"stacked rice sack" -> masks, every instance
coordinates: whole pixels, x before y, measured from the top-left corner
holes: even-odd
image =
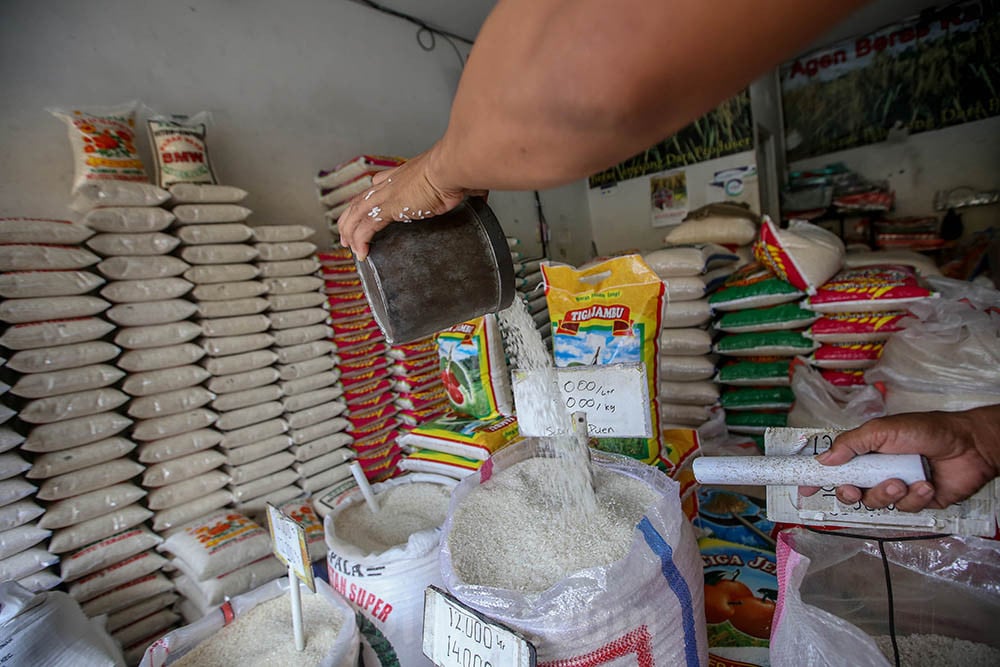
[[[178,591],[183,597],[177,606],[187,623],[198,620],[228,597],[238,595],[281,576],[287,570],[272,554],[271,540],[267,529],[240,512],[230,509],[220,509],[187,524],[172,533],[160,546],[160,550],[171,556],[170,563],[177,573],[174,582]]]
[[[91,448],[112,443],[123,454],[98,466],[103,489],[76,498],[77,508],[83,508],[82,499],[93,500],[103,515],[57,532],[52,539],[73,536],[69,531],[87,532],[70,547],[74,552],[63,557],[62,572],[69,594],[79,601],[88,616],[109,615],[108,628],[130,657],[130,650],[152,635],[168,631],[180,618],[168,608],[174,599],[172,583],[160,572],[166,561],[152,550],[161,540],[142,525],[154,513],[136,502],[148,493],[127,480],[146,468],[136,460],[135,442],[147,442],[171,435],[171,428],[182,430],[159,410],[183,398],[165,393],[188,386],[188,377],[165,372],[164,355],[152,349],[186,342],[197,335],[198,328],[186,320],[194,313],[193,305],[182,297],[192,286],[179,276],[187,264],[169,255],[178,241],[166,231],[174,218],[160,207],[172,198],[167,190],[151,184],[135,151],[135,104],[99,110],[53,111],[66,122],[76,168],[73,186],[74,208],[84,213],[84,223],[98,232],[85,242],[90,249],[104,258],[98,268],[107,280],[100,295],[113,304],[104,315],[118,327],[113,336],[116,347],[127,351],[117,358],[119,388],[126,399],[117,406],[119,414],[102,413],[88,418],[88,429],[101,431],[106,439],[90,444]],[[129,397],[136,398],[135,419],[122,416],[134,403]],[[129,440],[120,435],[129,427]]]
[[[405,433],[444,414],[449,408],[448,397],[441,377],[437,339],[435,334],[413,342],[391,346],[387,354],[392,361],[390,367],[393,378],[393,389],[396,395],[395,405],[399,408],[400,433]]]
[[[333,340],[337,348],[338,366],[346,409],[347,431],[353,439],[352,448],[368,480],[374,482],[383,481],[397,475],[400,450],[396,440],[402,422],[398,416],[400,409],[396,404],[395,382],[391,365],[405,366],[406,362],[388,357],[390,348],[373,317],[349,248],[336,248],[320,256],[329,306]]]
[[[714,326],[723,335],[715,342],[715,349],[726,361],[720,365],[718,381],[725,386],[721,399],[728,429],[732,432],[751,436],[760,447],[764,429],[770,426],[785,426],[795,397],[790,387],[793,357],[811,354],[817,344],[804,333],[819,315],[804,307],[803,298],[843,266],[844,244],[830,232],[808,222],[794,221],[783,231],[765,216],[753,251],[759,262],[744,267],[709,299],[718,315]]]
[[[514,261],[516,298],[520,298],[525,304],[541,336],[547,347],[551,348],[551,337],[552,333],[544,291],[542,284],[541,264],[548,259],[544,257],[536,259],[525,260],[520,258]]]
[[[283,432],[285,426],[279,419],[281,411],[277,372],[272,366],[277,357],[268,349],[274,340],[269,334],[270,320],[264,312],[269,305],[264,298],[266,287],[258,278],[259,271],[253,262],[258,252],[251,243],[253,233],[246,221],[252,211],[236,202],[207,202],[178,206],[174,210],[183,226],[177,232],[184,243],[180,256],[194,266],[185,274],[196,285],[191,295],[197,306],[202,335],[200,343],[206,354],[202,361],[204,387],[212,396],[208,408],[215,416],[212,426],[216,446],[203,452],[205,462],[228,486],[210,492],[214,506],[200,512],[199,517],[232,502],[242,502],[268,491],[241,475],[238,480],[221,466],[233,463],[228,455],[230,450],[255,444],[271,436],[271,430],[259,426],[260,422],[278,420],[276,431]]]
[[[328,170],[321,170],[314,179],[318,192],[319,200],[325,210],[324,214],[334,237],[338,236],[337,221],[346,208],[351,198],[371,187],[373,176],[378,172],[396,167],[403,163],[403,158],[369,155],[359,155]]]
[[[0,456],[0,523],[0,568],[6,578],[14,578],[33,591],[51,588],[60,581],[47,567],[59,561],[59,556],[113,533],[116,519],[139,523],[148,516],[139,506],[129,507],[118,517],[114,511],[141,498],[142,491],[129,482],[143,467],[124,458],[135,445],[117,435],[130,421],[114,412],[128,397],[110,386],[123,375],[109,363],[119,354],[119,348],[102,340],[114,327],[99,315],[111,305],[94,293],[105,281],[91,269],[100,258],[80,245],[94,233],[84,226],[63,221],[20,218],[0,218],[0,319],[7,327],[0,339],[6,360],[3,383],[3,452]],[[45,516],[34,499],[45,501]],[[47,549],[39,545],[53,535]],[[24,456],[12,450],[19,446]]]
[[[346,426],[340,416],[346,410],[337,387],[335,347],[329,340],[328,313],[321,279],[316,276],[319,265],[315,257],[316,246],[307,240],[311,233],[307,227],[295,226],[280,232],[268,233],[267,238],[301,238],[297,240],[257,242],[259,256],[258,263],[267,283],[274,291],[269,291],[271,334],[275,339],[274,353],[277,357],[276,365],[282,390],[282,418],[289,426],[288,438],[293,446],[291,450],[267,457],[273,468],[281,461],[287,460],[287,468],[276,474],[293,473],[293,484],[274,491],[269,502],[278,504],[303,493],[314,493],[335,482],[338,471],[331,474],[331,469],[343,462],[343,439],[327,437],[338,433]]]
[[[712,418],[713,409],[719,403],[719,388],[715,381],[717,357],[712,353],[711,310],[708,297],[726,273],[733,271],[739,260],[736,254],[717,244],[707,243],[664,248],[643,253],[643,259],[665,284],[658,362],[660,379],[658,393],[660,416],[665,426],[700,427]]]
[[[446,400],[443,405],[435,400],[433,405],[446,408],[446,412],[409,430],[398,439],[407,452],[399,464],[400,469],[412,472],[433,472],[453,478],[460,479],[476,471],[493,453],[519,439],[516,419],[513,415],[513,400],[505,351],[496,315],[486,315],[455,325],[437,334],[433,370],[428,362],[426,374],[438,376]],[[438,396],[441,390],[435,388],[432,396]],[[408,380],[399,384],[409,387]]]

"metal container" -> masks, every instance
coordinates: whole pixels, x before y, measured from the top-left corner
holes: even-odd
[[[483,198],[470,198],[443,215],[411,223],[392,223],[374,235],[367,258],[356,263],[363,287],[376,321],[390,344],[395,345],[413,341],[482,315],[503,310],[511,304],[515,295],[513,262],[505,236],[496,217]]]

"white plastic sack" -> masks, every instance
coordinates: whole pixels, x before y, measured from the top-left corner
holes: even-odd
[[[327,564],[331,585],[371,624],[384,636],[387,645],[375,651],[382,665],[399,664],[409,667],[434,664],[422,654],[422,629],[424,590],[429,585],[442,586],[439,556],[440,528],[413,533],[405,546],[395,547],[380,554],[363,553],[357,546],[337,536],[334,529],[336,516],[350,506],[365,502],[358,488],[352,493],[344,496],[342,502],[324,519],[328,557]],[[372,489],[375,494],[396,486],[421,482],[454,486],[455,480],[440,476],[425,474],[411,474],[373,485]]]
[[[495,473],[521,461],[541,455],[535,440],[526,440],[498,451],[478,473],[467,477],[454,489],[442,539],[441,571],[449,592],[467,605],[529,637],[537,650],[537,663],[586,664],[621,661],[615,664],[683,665],[689,667],[708,664],[702,564],[693,530],[681,508],[677,484],[657,469],[625,457],[595,451],[593,464],[641,480],[663,497],[649,509],[635,529],[632,546],[625,557],[606,566],[587,569],[568,576],[544,592],[529,597],[520,592],[466,584],[456,575],[448,539],[455,510],[469,493]]]
[[[289,590],[288,578],[281,578],[230,600],[223,608],[216,609],[196,622],[173,631],[156,641],[146,650],[139,667],[167,667],[229,623],[238,622],[241,617],[258,605],[284,594]],[[357,627],[353,621],[354,613],[322,580],[316,580],[317,594],[321,595],[342,614],[344,621],[331,651],[317,667],[356,667],[359,650],[359,637]],[[292,641],[290,632],[287,638],[260,638],[265,641]]]

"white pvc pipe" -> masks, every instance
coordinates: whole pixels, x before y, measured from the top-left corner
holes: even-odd
[[[351,472],[355,479],[369,508],[372,513],[378,513],[380,509],[378,502],[359,462],[356,461],[351,463],[350,468]]]
[[[812,456],[801,455],[783,456],[737,456],[699,457],[693,463],[693,471],[698,483],[721,485],[776,485],[833,486],[848,484],[864,488],[870,488],[888,479],[899,479],[907,484],[928,479],[923,456],[912,454],[886,454],[872,453],[858,456],[843,465],[829,466],[821,464]]]

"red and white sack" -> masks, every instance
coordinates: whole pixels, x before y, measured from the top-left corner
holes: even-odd
[[[334,528],[336,515],[355,504],[365,502],[358,488],[343,497],[338,506],[324,520],[328,556],[327,563],[331,587],[338,592],[382,633],[387,644],[382,650],[395,655],[379,655],[382,664],[429,665],[433,664],[422,653],[422,628],[424,589],[430,585],[442,586],[439,552],[440,529],[426,530],[411,534],[406,544],[375,555],[362,552],[358,547],[336,535]],[[416,473],[372,485],[375,494],[397,486],[421,482],[454,486],[455,480],[436,475]]]

